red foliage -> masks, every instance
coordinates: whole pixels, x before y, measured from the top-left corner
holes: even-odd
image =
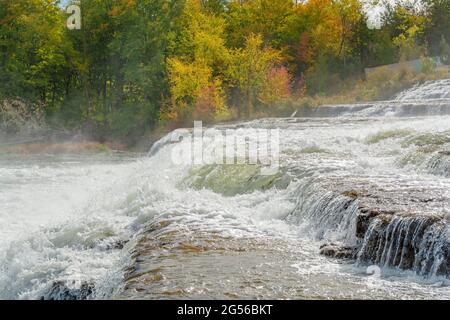
[[[270,105],[287,99],[291,97],[291,92],[292,78],[287,68],[283,66],[272,66],[268,71],[266,75],[266,80],[262,90],[259,95],[259,98],[262,102]]]
[[[217,103],[217,95],[218,95],[216,86],[213,85],[208,87],[203,88],[200,93],[196,100],[194,107],[194,116],[196,120],[202,120],[207,121],[212,120],[218,108]]]

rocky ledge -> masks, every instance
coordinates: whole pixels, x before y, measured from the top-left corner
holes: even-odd
[[[397,268],[403,270],[413,270],[419,275],[426,277],[441,276],[450,278],[450,234],[449,191],[443,188],[436,183],[435,188],[427,182],[419,182],[414,185],[403,183],[401,179],[396,181],[394,186],[390,177],[381,177],[376,181],[369,181],[361,177],[343,179],[328,179],[326,188],[331,189],[335,196],[333,202],[337,199],[341,202],[342,214],[349,214],[353,209],[356,245],[352,246],[332,244],[321,246],[320,253],[329,257],[343,259],[352,259],[361,264],[373,264],[383,267]]]

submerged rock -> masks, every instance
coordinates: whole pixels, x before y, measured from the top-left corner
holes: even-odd
[[[328,257],[340,259],[350,259],[352,260],[356,258],[357,250],[357,248],[355,247],[340,246],[335,244],[325,244],[327,245],[322,245],[320,249],[320,254]]]
[[[94,293],[95,287],[94,283],[84,282],[80,285],[82,286],[77,287],[73,284],[74,288],[71,288],[71,285],[66,282],[62,281],[57,281],[52,284],[50,288],[41,298],[41,300],[86,300]]]
[[[232,165],[207,165],[191,170],[189,174],[180,185],[185,186],[198,190],[205,189],[230,197],[235,195],[252,193],[256,191],[264,191],[273,188],[282,189],[286,189],[291,182],[291,178],[281,170],[267,174],[264,174],[265,167],[259,165],[237,164]]]

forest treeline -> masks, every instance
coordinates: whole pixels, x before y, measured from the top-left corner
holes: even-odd
[[[217,121],[235,118],[251,117],[258,113],[273,112],[287,103],[313,96],[325,96],[336,91],[340,83],[364,81],[364,68],[413,59],[438,56],[450,61],[450,0],[422,0],[419,5],[387,5],[378,28],[370,28],[363,3],[358,0],[310,0],[306,1],[274,0],[81,0],[81,30],[69,30],[65,24],[68,16],[59,0],[0,0],[0,99],[2,103],[0,118],[22,106],[33,116],[33,112],[46,119],[48,124],[56,127],[83,128],[100,138],[113,137],[131,141],[161,123],[180,125],[194,119]]]

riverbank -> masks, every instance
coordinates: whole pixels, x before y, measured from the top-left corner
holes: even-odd
[[[331,109],[337,110],[341,107],[352,104],[362,105],[369,102],[376,103],[382,101],[388,101],[406,89],[422,84],[427,81],[433,80],[450,79],[450,74],[442,72],[415,72],[406,68],[393,72],[381,68],[368,76],[366,80],[349,79],[337,82],[335,87],[329,89],[329,93],[325,95],[306,96],[294,98],[280,102],[275,106],[256,108],[254,113],[250,117],[240,118],[233,112],[229,112],[226,117],[222,115],[205,123],[206,125],[231,124],[241,121],[274,117],[307,116],[320,116],[325,113],[334,113]],[[148,131],[140,137],[135,137],[128,139],[118,137],[111,139],[107,139],[102,135],[98,135],[91,127],[87,134],[78,129],[72,133],[65,131],[61,134],[57,131],[48,133],[42,138],[31,137],[17,143],[11,142],[3,143],[0,138],[0,153],[27,154],[97,153],[114,151],[147,152],[153,143],[175,129],[183,127],[192,127],[194,119],[187,119],[183,121],[168,121],[160,120],[153,129]]]

